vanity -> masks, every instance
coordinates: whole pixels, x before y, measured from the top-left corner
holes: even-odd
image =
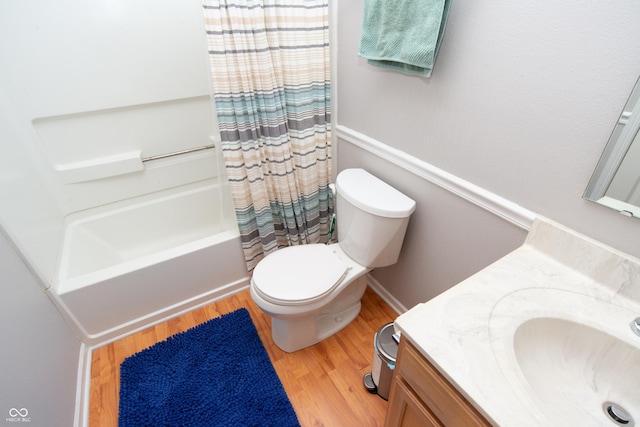
[[[405,427],[418,426],[428,427],[447,426],[487,426],[491,425],[466,399],[417,349],[408,339],[403,339],[400,344],[397,363],[391,388],[391,396],[385,426],[401,426]]]
[[[634,325],[640,314],[640,261],[539,216],[535,222],[523,246],[430,301],[418,305],[397,318],[394,326],[402,335],[389,401],[386,426],[628,426],[640,426],[640,336]]]

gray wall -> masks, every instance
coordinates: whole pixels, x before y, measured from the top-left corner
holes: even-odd
[[[483,188],[536,213],[540,214],[632,255],[640,257],[640,222],[582,199],[583,192],[624,103],[640,72],[640,2],[568,2],[453,1],[442,47],[431,80],[374,68],[357,56],[363,0],[333,2],[337,23],[334,44],[337,73],[333,80],[337,85],[336,124],[356,131]],[[527,232],[514,226],[345,141],[338,140],[338,168],[363,165],[417,199],[420,206],[412,218],[402,258],[397,265],[375,271],[373,276],[407,308],[432,297],[521,244]]]
[[[391,301],[400,312],[435,296],[468,277],[522,244],[526,236],[526,232],[477,206],[382,159],[341,140],[339,152],[339,170],[350,167],[362,167],[406,194],[417,202],[416,210],[411,217],[399,261],[393,266],[375,269],[371,274],[396,301]]]
[[[0,312],[0,361],[0,422],[10,417],[11,408],[27,410],[30,423],[10,423],[15,425],[46,426],[72,426],[74,422],[77,377],[80,352],[80,344],[44,292],[41,285],[12,246],[0,226],[0,280],[2,291],[2,308]]]

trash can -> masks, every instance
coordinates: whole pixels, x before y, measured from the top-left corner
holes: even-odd
[[[374,357],[373,361],[372,372],[365,375],[363,380],[366,389],[371,393],[376,393],[385,400],[388,400],[392,377],[397,355],[398,347],[397,337],[394,337],[394,330],[393,323],[388,323],[380,328],[374,337]]]

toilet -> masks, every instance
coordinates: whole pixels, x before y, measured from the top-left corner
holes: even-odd
[[[415,209],[416,202],[363,169],[346,169],[339,173],[336,180],[336,209],[338,244],[312,244],[287,247],[270,254],[260,261],[254,270],[250,287],[251,296],[260,309],[272,318],[272,336],[276,345],[286,352],[293,352],[315,344],[333,335],[349,324],[360,313],[361,299],[366,289],[366,273],[377,267],[392,265],[397,262],[410,216]]]

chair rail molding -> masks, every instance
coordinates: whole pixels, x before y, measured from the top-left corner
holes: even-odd
[[[334,131],[336,137],[352,144],[388,161],[486,210],[527,231],[530,229],[536,214],[529,210],[519,205],[454,175],[406,153],[391,147],[364,134],[342,125],[336,125]]]

